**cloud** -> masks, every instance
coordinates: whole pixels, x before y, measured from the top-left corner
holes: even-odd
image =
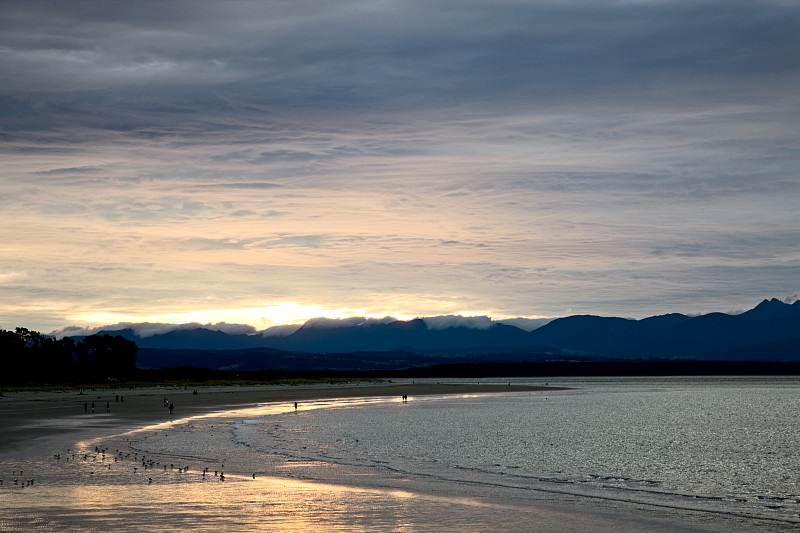
[[[254,190],[266,190],[280,187],[279,184],[260,182],[254,182],[250,183],[225,183],[203,184],[192,184],[192,188],[205,189],[231,189]]]
[[[34,174],[44,175],[63,174],[79,174],[94,173],[103,171],[103,168],[97,167],[83,166],[85,167],[78,167],[64,168],[52,169],[44,171],[38,171]]]
[[[318,248],[324,245],[325,239],[322,235],[287,235],[274,239],[270,239],[263,241],[254,244],[254,247],[263,248],[270,248],[292,246],[311,248]]]
[[[4,236],[0,272],[24,272],[24,282],[0,284],[0,314],[59,326],[81,316],[152,317],[201,309],[257,308],[284,301],[371,316],[484,316],[496,319],[562,315],[565,311],[643,316],[665,312],[736,308],[796,290],[799,171],[796,87],[800,66],[800,8],[779,1],[683,2],[428,2],[378,3],[366,1],[273,3],[193,1],[146,4],[32,1],[5,4],[0,24],[0,151],[4,154],[0,182]]]
[[[449,315],[445,316],[426,317],[422,319],[430,330],[440,330],[450,328],[463,327],[477,329],[489,329],[496,323],[488,317],[484,316],[472,316]]]
[[[331,329],[348,328],[368,325],[381,324],[387,324],[396,321],[396,319],[388,316],[380,319],[359,317],[338,318],[340,319],[320,317],[307,320],[302,326],[303,329]]]
[[[176,331],[183,331],[201,328],[213,331],[219,331],[232,335],[258,335],[265,338],[290,336],[300,329],[340,329],[373,325],[390,324],[398,319],[387,316],[382,318],[349,317],[340,319],[320,317],[310,319],[301,324],[280,325],[257,331],[253,326],[245,324],[233,324],[224,322],[203,324],[196,322],[178,324],[145,322],[122,322],[110,325],[89,327],[69,326],[54,331],[48,334],[59,339],[67,336],[76,337],[92,335],[105,331],[132,330],[137,337],[144,338]],[[455,327],[485,330],[499,323],[513,326],[527,331],[531,331],[547,323],[553,319],[534,319],[518,318],[496,321],[484,316],[470,316],[450,315],[426,317],[422,318],[429,330],[440,330]]]
[[[125,121],[158,120],[155,114],[181,115],[192,124],[203,119],[198,111],[232,115],[279,113],[280,106],[358,112],[368,109],[403,109],[480,102],[493,109],[526,106],[542,109],[580,105],[592,95],[604,105],[658,104],[668,99],[700,103],[731,97],[774,94],[789,72],[796,72],[798,13],[793,7],[769,2],[728,2],[724,11],[709,2],[608,3],[589,5],[580,1],[530,4],[505,3],[489,6],[481,3],[413,2],[367,6],[362,2],[326,3],[304,2],[304,12],[291,7],[237,2],[236,9],[222,10],[208,2],[172,2],[169,8],[154,9],[151,16],[134,15],[122,2],[109,2],[102,16],[81,6],[62,6],[57,2],[29,2],[7,10],[3,34],[5,85],[16,97],[36,88],[39,95],[56,92],[55,87],[68,87],[71,98],[58,100],[61,110],[89,110],[85,97],[96,97],[91,107]],[[278,157],[304,154],[303,150],[270,150],[263,153]],[[48,112],[58,111],[53,103],[46,106]],[[217,39],[206,38],[212,27]]]
[[[259,164],[277,162],[284,162],[295,163],[300,162],[304,163],[326,156],[307,152],[288,150],[273,150],[275,151],[263,152],[258,156],[259,157],[251,162],[254,164]]]
[[[259,214],[254,211],[246,209],[239,209],[229,213],[229,216],[234,217],[246,217],[258,215]]]
[[[61,328],[48,334],[57,338],[68,336],[76,337],[92,335],[104,331],[132,330],[137,337],[145,338],[174,331],[183,331],[201,328],[213,331],[219,331],[232,335],[259,335],[266,338],[288,336],[301,329],[339,329],[373,325],[389,324],[396,321],[396,318],[387,316],[382,318],[351,317],[338,319],[321,317],[309,319],[302,324],[278,325],[257,332],[253,326],[244,324],[231,324],[223,322],[202,324],[197,322],[178,324],[143,322],[124,322],[103,326],[86,327],[72,326]],[[510,325],[529,331],[538,328],[552,319],[530,319],[520,318],[494,321],[484,316],[468,316],[448,315],[421,318],[430,330],[441,330],[453,327],[457,327],[486,330],[498,323]]]
[[[244,324],[214,323],[201,324],[196,322],[180,324],[137,322],[123,322],[110,325],[89,327],[69,326],[49,333],[49,335],[58,338],[94,335],[103,331],[110,332],[128,329],[132,330],[137,337],[144,338],[175,331],[191,330],[201,328],[213,331],[218,331],[233,335],[253,335],[257,333],[253,326]]]
[[[243,240],[236,240],[225,238],[220,239],[195,238],[182,241],[175,246],[184,250],[235,250],[241,250],[245,249],[252,244],[253,239]]]

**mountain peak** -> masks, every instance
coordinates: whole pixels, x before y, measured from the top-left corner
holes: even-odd
[[[778,318],[791,315],[800,314],[800,307],[799,300],[793,304],[788,304],[781,301],[776,298],[765,299],[754,308],[740,315],[743,318],[750,320],[761,320],[774,318]]]

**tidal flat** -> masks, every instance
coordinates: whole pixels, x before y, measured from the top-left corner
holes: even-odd
[[[194,389],[167,387],[113,391],[13,392],[0,399],[0,531],[142,531],[172,531],[189,528],[200,531],[246,531],[268,528],[283,531],[492,531],[782,531],[798,526],[791,502],[781,495],[756,508],[721,501],[718,495],[692,494],[674,490],[668,471],[659,479],[613,478],[620,465],[589,463],[587,441],[603,441],[586,426],[582,438],[565,422],[559,425],[559,412],[573,418],[588,405],[623,399],[635,402],[699,390],[695,386],[621,383],[610,387],[589,382],[563,383],[558,388],[519,379],[509,383],[436,381],[302,386],[201,387]],[[548,449],[532,433],[544,433],[555,443]],[[164,402],[175,405],[171,416]],[[606,468],[606,480],[595,477]],[[563,472],[550,472],[555,463]]]

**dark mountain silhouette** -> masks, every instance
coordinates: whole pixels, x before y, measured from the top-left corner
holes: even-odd
[[[635,320],[622,318],[579,315],[560,318],[531,331],[495,322],[483,322],[480,327],[457,326],[432,328],[423,318],[406,321],[310,321],[289,335],[232,334],[199,327],[183,328],[141,338],[131,328],[98,333],[122,336],[136,342],[140,349],[139,365],[154,368],[188,365],[216,368],[316,368],[363,369],[408,368],[416,364],[436,364],[496,361],[682,359],[712,360],[800,361],[800,301],[790,304],[773,299],[763,301],[754,308],[738,315],[711,313],[694,317],[675,313]]]
[[[761,320],[777,318],[785,318],[800,315],[800,300],[789,305],[774,298],[770,300],[764,300],[754,308],[737,316],[750,320]]]
[[[751,351],[756,358],[767,358],[762,346],[770,343],[783,343],[780,359],[800,359],[800,353],[786,354],[787,342],[800,339],[800,301],[790,305],[774,299],[762,301],[756,308],[739,315],[712,313],[695,317],[673,314],[638,320],[584,316],[558,319],[532,332],[537,344],[547,344],[588,355],[608,357],[693,358],[707,359],[713,357],[726,359],[730,356],[740,359]]]
[[[495,323],[489,328],[479,329],[462,326],[430,330],[423,319],[415,319],[408,321],[395,321],[387,323],[366,323],[354,326],[338,326],[326,327],[315,324],[301,327],[289,336],[235,335],[203,328],[177,329],[164,333],[141,337],[130,328],[113,330],[113,334],[135,341],[141,349],[235,350],[254,348],[271,348],[285,351],[319,353],[366,351],[404,351],[465,354],[528,350],[535,348],[528,343],[529,333],[516,327]],[[112,333],[108,329],[101,333]]]
[[[486,329],[479,329],[461,326],[441,329],[430,329],[422,318],[408,321],[396,321],[386,324],[370,324],[343,328],[323,329],[315,326],[308,328],[304,326],[289,336],[276,339],[266,339],[270,346],[285,349],[299,349],[316,352],[338,352],[388,350],[403,350],[421,352],[474,354],[500,350],[514,350],[527,345],[527,332],[516,327],[496,323]]]

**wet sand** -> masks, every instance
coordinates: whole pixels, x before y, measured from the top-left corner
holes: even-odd
[[[408,396],[475,393],[540,391],[548,388],[513,385],[465,383],[461,384],[369,382],[354,382],[345,384],[217,386],[188,388],[182,387],[155,387],[128,389],[66,390],[54,392],[34,391],[5,392],[0,401],[0,456],[12,451],[29,450],[35,439],[49,439],[80,431],[101,434],[143,425],[158,423],[199,414],[261,403],[283,402],[292,403],[315,399],[384,396]],[[172,416],[163,404],[164,397],[176,406]]]
[[[656,531],[685,532],[754,531],[752,525],[714,516],[679,517],[668,510],[648,508],[625,509],[567,496],[521,495],[513,490],[505,497],[486,498],[468,485],[446,486],[434,480],[389,479],[391,475],[325,471],[319,478],[313,474],[320,466],[269,469],[255,479],[242,473],[228,472],[223,483],[212,465],[206,477],[196,465],[190,473],[181,473],[176,465],[150,465],[150,470],[132,470],[139,464],[130,447],[121,455],[118,450],[88,457],[68,457],[78,443],[114,442],[121,447],[118,434],[138,428],[207,413],[271,402],[287,404],[321,399],[408,395],[410,399],[422,395],[549,391],[541,387],[476,384],[401,383],[363,384],[356,385],[204,387],[194,390],[173,387],[123,390],[6,393],[0,401],[0,478],[7,480],[0,488],[0,531],[14,531],[23,526],[30,531],[129,531],[150,530],[247,531],[267,528],[282,531],[498,531]],[[162,403],[165,397],[176,406],[172,416]],[[22,468],[27,472],[14,486],[10,480]],[[27,475],[39,475],[38,481],[27,483]],[[758,530],[771,531],[770,524],[759,524]],[[320,479],[335,479],[338,483],[320,483]]]

